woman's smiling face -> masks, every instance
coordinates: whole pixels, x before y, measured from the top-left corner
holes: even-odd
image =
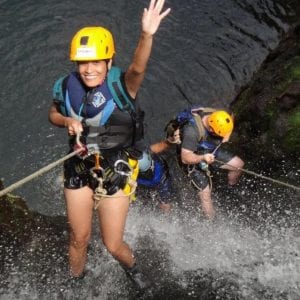
[[[111,59],[110,61],[104,60],[100,60],[96,61],[84,61],[78,62],[78,71],[81,79],[86,86],[90,88],[93,88],[102,84],[104,81],[111,64]]]

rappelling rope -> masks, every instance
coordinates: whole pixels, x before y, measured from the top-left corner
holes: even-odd
[[[63,163],[65,161],[78,154],[83,150],[79,149],[75,151],[44,167],[30,175],[13,184],[6,188],[0,191],[0,197],[5,195],[10,192],[18,188],[24,184],[40,176],[49,171],[58,165]],[[118,196],[118,197],[122,197],[122,196],[126,197],[130,196],[135,193],[137,185],[135,181],[131,180],[128,180],[128,183],[131,187],[131,191],[129,194],[123,195]],[[95,197],[98,201],[102,198],[107,197],[115,197],[117,196],[111,195],[106,195],[104,191],[100,189],[98,191],[96,188]]]
[[[116,196],[115,194],[113,195],[109,195],[105,194],[108,192],[103,188],[103,182],[102,178],[98,178],[99,184],[94,193],[93,198],[95,202],[94,204],[94,208],[95,210],[97,209],[99,205],[101,200],[105,198],[110,198],[129,197],[135,193],[137,186],[137,182],[129,178],[127,183],[131,188],[131,189],[130,193],[124,195],[120,195]]]
[[[49,171],[58,165],[63,163],[65,161],[76,155],[81,153],[82,152],[82,148],[81,147],[52,163],[48,165],[28,176],[15,183],[4,189],[0,191],[0,197],[16,189],[24,184],[45,173]],[[80,141],[80,133],[76,133],[76,144],[80,146],[82,146],[81,142]]]
[[[13,184],[6,188],[0,191],[0,197],[16,189],[24,184],[45,173],[52,169],[58,165],[63,163],[63,162],[80,153],[83,150],[77,149],[79,150],[74,151],[52,163],[44,167],[30,175]]]
[[[24,184],[45,173],[49,171],[58,165],[69,159],[74,156],[82,152],[82,149],[78,149],[72,152],[67,155],[48,165],[44,167],[30,175],[13,184],[6,188],[0,191],[0,197],[1,197],[14,190],[18,188]],[[243,168],[236,167],[220,160],[215,159],[215,161],[220,163],[224,165],[228,165],[230,167],[237,170],[272,182],[300,191],[300,187],[284,182],[271,178]],[[98,202],[101,198],[108,197],[114,197],[114,195],[106,195],[103,190],[96,190],[95,197]],[[131,187],[131,192],[123,197],[128,197],[135,193],[137,185],[135,181],[129,180],[128,183]]]
[[[271,181],[271,182],[286,186],[287,187],[294,189],[298,191],[300,191],[300,187],[284,182],[268,177],[249,170],[237,167],[234,166],[222,161],[215,159],[214,159],[215,161],[228,166],[235,169],[235,170],[244,172],[245,173],[261,178],[267,180]]]

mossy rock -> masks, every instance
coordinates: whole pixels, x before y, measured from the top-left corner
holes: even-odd
[[[18,234],[22,234],[27,228],[31,227],[34,223],[34,219],[31,212],[29,210],[25,200],[18,196],[8,193],[0,198],[0,231],[8,231],[12,233]],[[3,189],[3,185],[0,180],[0,188]]]
[[[300,25],[292,29],[283,40],[275,51],[271,52],[251,82],[245,87],[242,90],[232,104],[232,109],[236,116],[236,126],[234,142],[244,155],[247,160],[255,160],[259,161],[261,157],[265,157],[270,161],[290,158],[291,161],[299,156],[300,146],[300,133],[299,129],[300,121],[300,111],[299,107],[300,99]]]
[[[291,151],[299,154],[300,152],[300,129],[299,131],[300,125],[300,106],[298,105],[296,109],[295,109],[288,115],[287,124],[287,132],[286,136],[283,141],[283,145],[287,151]]]

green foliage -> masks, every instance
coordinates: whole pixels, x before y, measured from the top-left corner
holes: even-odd
[[[291,82],[295,81],[300,80],[300,56],[295,56],[294,58],[289,61],[288,62],[282,69],[281,75],[281,79],[278,84],[274,87],[277,92],[278,93],[282,93],[289,86]]]
[[[300,57],[298,56],[296,56],[292,61],[292,63],[290,69],[290,73],[293,80],[300,80]]]
[[[284,144],[287,149],[291,152],[298,153],[300,152],[300,129],[299,131],[300,125],[300,107],[298,104],[297,108],[290,113],[288,119],[288,129],[286,137],[284,140]]]

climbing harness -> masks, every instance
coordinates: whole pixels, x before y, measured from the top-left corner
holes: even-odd
[[[129,158],[129,162],[124,161],[126,160],[119,159],[115,162],[113,167],[107,167],[106,169],[102,169],[100,160],[101,156],[99,148],[95,145],[91,145],[87,147],[80,142],[80,136],[79,133],[76,137],[76,148],[79,147],[84,150],[84,155],[80,158],[85,159],[89,156],[94,156],[94,166],[89,170],[91,175],[97,183],[96,187],[94,189],[94,193],[93,197],[94,201],[94,209],[97,209],[99,205],[99,201],[104,198],[108,198],[115,197],[114,195],[108,195],[109,191],[104,186],[107,181],[112,183],[118,180],[118,176],[123,176],[127,177],[126,182],[124,189],[123,189],[126,195],[122,195],[118,197],[130,197],[130,200],[134,200],[134,195],[137,185],[136,181],[138,173],[134,174],[134,170],[137,165],[137,161]],[[123,170],[122,166],[126,168],[127,172]]]
[[[115,162],[113,168],[108,168],[105,170],[100,167],[99,160],[100,155],[97,152],[95,159],[95,166],[90,170],[92,175],[98,182],[98,184],[94,191],[93,198],[95,202],[94,205],[94,209],[97,209],[100,203],[101,199],[105,198],[109,198],[116,197],[115,195],[108,195],[107,191],[104,187],[104,181],[109,178],[114,178],[115,174],[127,177],[127,181],[126,185],[123,190],[126,195],[121,195],[117,197],[130,197],[131,200],[133,200],[133,196],[136,190],[137,184],[135,178],[133,178],[134,170],[131,164],[132,159],[129,163],[120,159]],[[127,172],[122,170],[119,165],[125,165],[128,170]]]
[[[198,165],[201,170],[204,171],[209,180],[209,184],[211,191],[212,189],[212,177],[213,177],[211,172],[209,168],[209,166],[205,161],[201,161]],[[189,169],[188,167],[188,176],[191,177],[191,173],[195,171],[197,165],[193,165],[193,167]],[[198,185],[192,178],[191,180],[192,184],[199,190],[202,190],[202,188],[198,186]]]

